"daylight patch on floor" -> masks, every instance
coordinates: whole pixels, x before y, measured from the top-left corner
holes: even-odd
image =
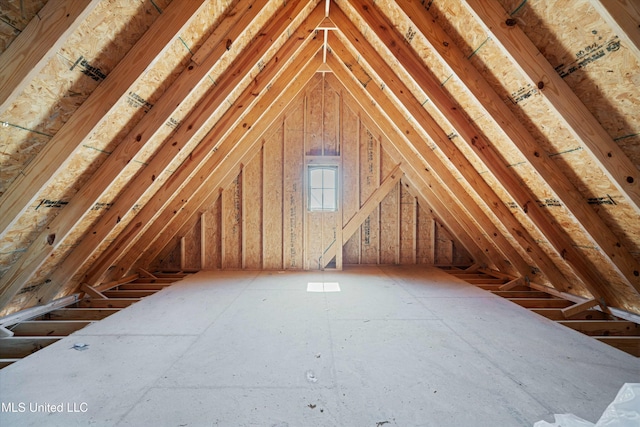
[[[340,287],[338,282],[308,282],[307,288],[307,292],[340,292]]]

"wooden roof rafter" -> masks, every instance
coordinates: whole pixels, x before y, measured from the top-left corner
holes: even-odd
[[[433,192],[430,188],[430,184],[420,177],[421,173],[424,169],[415,160],[408,164],[404,164],[405,158],[399,150],[390,142],[389,137],[379,125],[385,122],[386,118],[374,109],[367,111],[362,105],[361,101],[357,101],[350,90],[350,96],[345,95],[345,102],[358,116],[365,126],[383,136],[382,143],[385,150],[396,163],[402,164],[401,168],[415,193],[420,199],[421,205],[432,212],[447,229],[478,262],[485,266],[496,267],[493,259],[489,258],[490,249],[484,236],[470,234],[471,229],[466,222],[452,214],[438,199],[433,196]],[[357,82],[347,79],[348,75],[346,72],[341,80],[334,72],[341,69],[337,67],[338,60],[332,70],[336,79],[348,90],[357,87]],[[388,125],[387,129],[393,137],[403,138],[397,131]]]
[[[184,120],[176,132],[164,141],[149,164],[136,175],[136,185],[127,187],[112,206],[91,229],[86,238],[79,243],[80,250],[76,250],[62,262],[50,276],[49,280],[57,285],[49,285],[46,299],[54,296],[68,278],[70,271],[76,272],[126,214],[132,214],[131,209],[141,197],[191,139],[207,122],[209,116],[222,105],[227,105],[224,100],[245,76],[244,70],[255,64],[256,58],[261,58],[271,45],[271,41],[259,35],[255,35],[252,43],[245,49],[246,55],[239,55],[227,71]],[[115,171],[122,170],[133,156],[130,152],[139,148],[141,140],[148,141],[169,118],[171,114],[200,81],[208,78],[207,73],[227,50],[226,34],[215,33],[211,35],[218,40],[217,44],[206,44],[209,49],[200,66],[189,66],[166,94],[130,133],[92,178],[94,185],[85,185],[76,198],[79,204],[84,206],[85,212],[91,208],[101,193],[94,195],[94,200],[88,200],[87,192],[98,193],[98,189],[112,182]],[[7,304],[36,271],[17,264],[11,267],[14,274],[5,274],[0,280],[0,289],[10,284],[10,292],[0,292],[0,307]],[[305,3],[291,2],[280,9],[264,30],[281,35],[291,23],[292,18],[303,12]],[[249,23],[260,10],[254,6],[244,17]],[[49,249],[45,246],[39,251],[35,251],[34,258],[41,262],[46,258],[41,254]],[[236,35],[245,30],[243,26],[233,26]],[[73,215],[58,215],[62,220],[69,220]],[[42,295],[37,294],[33,297],[40,299]],[[226,18],[234,20],[233,14]]]
[[[184,218],[199,207],[190,206],[196,201],[203,202],[202,196],[196,196],[197,192],[215,191],[220,185],[220,166],[224,171],[223,178],[229,170],[244,158],[243,152],[253,146],[259,137],[254,136],[265,131],[261,116],[268,111],[271,116],[280,110],[269,111],[268,105],[286,105],[314,72],[319,65],[313,58],[318,48],[319,39],[314,43],[310,43],[313,38],[309,30],[315,26],[318,13],[314,11],[310,16],[307,23],[303,23],[281,50],[283,54],[265,65],[263,78],[258,81],[258,86],[248,87],[238,103],[248,109],[242,121],[244,125],[237,123],[243,110],[239,109],[228,110],[228,117],[221,119],[218,125],[207,136],[192,159],[194,165],[202,162],[199,169],[202,176],[176,179],[176,185],[183,182],[184,186],[180,193],[174,194],[179,188],[170,185],[162,189],[162,197],[156,197],[137,215],[136,220],[150,223],[150,227],[136,236],[132,228],[136,226],[132,224],[128,227],[132,232],[125,231],[91,268],[86,281],[94,285],[111,265],[119,259],[124,259],[123,267],[119,272],[125,274],[142,255],[146,260],[140,264],[146,266],[182,226],[174,227],[173,233],[165,230],[173,221],[180,222],[180,218]],[[292,82],[289,75],[283,79],[274,81],[272,77],[280,75],[279,71],[285,74],[303,70],[298,76],[299,81]],[[277,69],[275,62],[288,62],[287,56],[294,56],[294,61],[285,69]],[[205,159],[203,155],[216,145],[215,153]],[[256,93],[267,92],[252,105]],[[292,83],[292,87],[283,90],[287,83]],[[297,53],[296,48],[301,44],[305,45]],[[246,138],[253,139],[250,143],[242,142]],[[159,218],[153,218],[156,212],[161,212]],[[301,39],[297,37],[306,33],[307,37]],[[281,99],[276,95],[287,95]],[[140,251],[140,245],[144,245],[144,250]],[[265,120],[268,124],[273,118]],[[232,128],[232,134],[226,134]],[[177,211],[181,215],[173,215]],[[169,203],[163,207],[163,202]]]
[[[83,21],[95,8],[100,0],[80,0],[73,2],[67,2],[62,4],[55,2],[48,2],[37,14],[37,19],[32,19],[24,29],[0,57],[0,115],[4,112],[38,73],[56,53],[69,36],[78,28]]]
[[[465,0],[463,3],[497,43],[523,74],[528,77],[534,86],[538,87],[549,106],[564,123],[576,139],[593,158],[601,169],[629,202],[636,214],[640,214],[640,172],[572,90],[568,86],[525,34],[517,25],[509,26],[505,22],[510,18],[497,1]]]
[[[342,12],[336,12],[335,17],[336,22],[340,22],[340,34],[347,38],[349,42],[370,64],[371,69],[384,76],[385,85],[407,109],[411,115],[429,135],[444,157],[449,160],[449,165],[464,177],[469,185],[485,203],[488,210],[496,216],[520,247],[520,251],[528,254],[540,270],[545,272],[549,280],[563,288],[566,279],[541,248],[535,240],[517,220],[454,144],[451,144],[448,137],[400,80],[393,76],[393,71],[379,56],[373,47],[365,40],[357,35],[355,27]],[[341,51],[340,42],[336,40],[333,47]]]
[[[166,50],[171,40],[177,37],[202,5],[205,0],[197,0],[189,3],[188,7],[180,7],[177,3],[172,7],[168,7],[159,17],[154,24],[118,64],[101,85],[96,88],[87,99],[11,184],[0,200],[0,210],[6,214],[0,217],[0,237],[4,236],[9,229],[37,198],[39,194],[58,173],[66,168],[74,153],[97,127],[108,111],[114,107],[119,99],[127,94],[129,88],[145,71],[147,67]]]
[[[403,37],[394,31],[374,5],[366,1],[349,0],[377,36],[382,38],[384,46],[392,46],[393,54],[411,75],[432,101],[452,123],[456,130],[483,161],[488,170],[490,170],[514,200],[518,201],[532,221],[553,246],[558,254],[571,265],[573,271],[587,287],[592,295],[604,296],[605,301],[619,303],[619,297],[608,291],[608,282],[592,263],[588,262],[574,246],[572,240],[555,220],[549,219],[535,203],[529,203],[536,198],[526,194],[524,189],[516,180],[506,166],[493,151],[487,141],[477,133],[470,123],[459,113],[459,108],[446,94],[439,83],[403,41]],[[626,263],[628,275],[637,280],[632,266],[638,264],[632,261]],[[616,251],[620,252],[620,246],[616,247]]]
[[[402,2],[398,5],[407,15],[425,37],[429,45],[475,97],[485,112],[497,123],[513,144],[555,193],[555,197],[563,203],[573,215],[584,231],[607,256],[610,262],[633,287],[640,289],[640,278],[636,275],[637,263],[626,246],[620,244],[619,240],[599,216],[580,194],[576,187],[548,156],[539,154],[544,152],[537,142],[470,61],[446,34],[440,26],[429,19],[426,11],[415,2]],[[490,145],[480,146],[476,143],[473,147],[486,166],[514,198],[521,208],[533,197],[520,189],[521,185],[510,177],[511,174]],[[529,204],[526,214],[545,235],[562,233],[557,224],[553,226],[538,206]]]
[[[628,47],[633,50],[636,57],[640,59],[640,28],[638,24],[640,21],[640,6],[637,2],[629,1],[589,0],[591,5],[608,23],[615,31],[619,37],[625,40]]]
[[[403,158],[393,160],[405,164],[417,165],[418,157],[415,151],[424,153],[421,146],[429,150],[416,132],[408,124],[402,127],[380,112],[380,102],[384,103],[387,113],[397,119],[403,118],[402,114],[385,99],[386,95],[381,94],[382,90],[375,85],[362,86],[361,80],[353,74],[347,65],[333,53],[327,57],[327,62],[343,85],[357,97],[372,94],[374,102],[366,103],[360,103],[364,110],[373,118],[387,138],[392,139],[396,142],[397,149],[402,153]],[[498,241],[503,244],[500,249],[495,243],[489,240],[482,226],[489,226],[486,217],[473,206],[469,212],[459,204],[453,194],[454,190],[444,187],[442,182],[436,180],[436,174],[431,172],[425,173],[425,169],[431,170],[431,166],[420,161],[420,166],[413,166],[418,170],[422,171],[423,179],[429,177],[428,186],[443,206],[455,206],[458,213],[458,218],[466,227],[466,233],[472,236],[483,236],[481,245],[500,270],[513,273],[518,272],[508,260],[515,259],[525,273],[529,270],[527,264],[517,255],[506,256],[500,250],[508,252],[504,237]],[[439,209],[432,202],[432,207],[441,218],[445,217]],[[476,222],[471,213],[480,215],[480,222]],[[355,61],[349,65],[357,71],[359,67]],[[447,184],[452,184],[453,180],[449,180]],[[455,226],[449,228],[455,231]],[[460,235],[455,235],[461,241]]]
[[[632,25],[640,15],[633,6],[617,10],[599,0],[580,1],[585,21],[595,25],[587,31],[563,31],[556,12],[530,3],[508,22],[498,0],[448,0],[424,5],[414,1],[333,0],[314,0],[276,3],[265,0],[228,0],[224,8],[208,1],[206,8],[217,9],[215,25],[191,2],[192,13],[174,7],[125,9],[117,23],[147,17],[126,47],[138,52],[137,60],[117,45],[104,56],[112,58],[105,82],[88,85],[81,102],[76,102],[47,138],[29,139],[11,127],[9,150],[41,150],[30,166],[25,153],[6,161],[11,169],[7,190],[0,198],[1,263],[0,268],[0,310],[14,310],[68,294],[79,288],[157,264],[157,257],[182,242],[182,257],[193,248],[195,225],[226,206],[231,193],[221,193],[241,173],[241,194],[257,192],[258,184],[250,184],[276,155],[260,148],[272,120],[286,120],[284,98],[295,96],[295,89],[284,88],[281,76],[321,74],[352,117],[375,134],[376,153],[380,152],[381,173],[390,171],[390,162],[401,163],[402,189],[389,198],[410,197],[462,244],[478,265],[581,296],[591,293],[600,306],[637,310],[640,303],[639,229],[633,222],[640,212],[637,168],[637,119],[630,114],[637,101],[623,95],[613,74],[600,74],[623,63],[625,84],[638,83],[633,71],[639,57],[640,31]],[[573,47],[565,52],[571,58],[580,43],[609,36],[621,49],[563,81],[548,62],[565,54],[534,29],[538,18],[550,20],[549,35]],[[254,257],[247,268],[279,268],[277,262],[265,263],[263,237],[245,237],[244,206],[241,237],[231,241],[233,265],[245,268],[245,256]],[[171,10],[178,19],[210,25],[178,39],[180,22],[172,22],[172,33],[145,51],[152,34],[160,35]],[[61,33],[50,41],[35,39],[33,62],[40,67],[68,37],[61,25],[45,30]],[[169,66],[145,81],[140,70],[166,62],[160,55],[174,49],[181,62],[171,76],[160,76]],[[43,101],[48,106],[59,105],[67,86],[43,71],[19,84],[44,79],[61,92]],[[147,110],[126,107],[126,94],[144,87],[144,94],[155,92]],[[611,91],[602,107],[583,86],[589,78]],[[302,34],[296,29],[314,7],[324,11],[314,30]],[[89,140],[90,149],[109,147],[92,166],[79,161]],[[327,63],[315,68],[297,57],[324,43],[324,51],[310,61]],[[59,197],[61,207],[36,211],[33,201],[46,197]],[[512,92],[531,82],[533,95],[517,106]],[[254,212],[246,217],[249,231],[259,230],[259,215]],[[26,105],[34,96],[14,93],[8,95]],[[115,117],[112,135],[96,138]],[[488,37],[469,57],[461,51]],[[312,37],[304,52],[290,47]],[[221,252],[214,255],[224,269],[224,234]],[[269,173],[262,179],[285,179],[291,178]],[[346,240],[345,230],[336,230],[336,240]],[[405,231],[387,227],[385,237]],[[281,49],[286,38],[302,38]],[[262,217],[262,230],[275,225]],[[201,261],[204,269],[206,245],[201,245]],[[276,19],[284,26],[264,29]],[[294,85],[305,90],[306,76]],[[23,168],[33,184],[17,174]],[[578,129],[577,120],[587,120],[587,127]],[[336,252],[336,266],[342,266],[341,253]],[[612,203],[598,203],[606,193]],[[251,160],[257,153],[270,159]],[[120,74],[129,80],[113,83]],[[208,41],[197,38],[212,31]],[[411,210],[404,204],[399,216]],[[0,62],[13,56],[6,51]],[[513,46],[526,46],[524,54]],[[176,126],[163,126],[170,118]],[[361,138],[359,130],[348,135]]]
[[[225,46],[213,54],[209,53],[202,67],[187,69],[158,102],[155,108],[130,132],[106,161],[65,207],[64,215],[58,215],[11,268],[0,280],[0,307],[6,304],[24,285],[56,248],[63,243],[65,238],[79,221],[93,206],[135,155],[154,134],[156,129],[165,123],[176,108],[176,99],[183,100],[201,80],[205,79],[208,71],[226,50]],[[48,146],[64,151],[58,144],[80,144],[90,133],[93,125],[97,124],[98,117],[86,121],[86,116],[96,109],[96,104],[100,103],[106,93],[113,104],[122,92],[136,79],[125,75],[137,76],[165,50],[169,40],[175,38],[202,5],[196,1],[188,8],[167,8],[153,26],[110,75],[112,79],[107,79],[80,108],[59,134],[61,138],[52,140]],[[30,164],[39,167],[39,177],[55,166],[55,161],[50,164],[46,149]],[[225,45],[224,35],[214,32],[210,38],[217,39],[219,44]],[[122,213],[109,219],[110,228],[116,225]],[[251,20],[260,9],[254,7],[255,13],[247,16]],[[176,154],[182,148],[181,144],[173,147]],[[237,18],[226,17],[237,24]],[[244,28],[239,26],[236,37]],[[128,61],[130,55],[136,60]],[[37,181],[30,184],[36,187]]]

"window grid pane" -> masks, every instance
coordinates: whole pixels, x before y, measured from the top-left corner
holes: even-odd
[[[309,198],[308,203],[310,211],[337,211],[337,167],[309,167]]]

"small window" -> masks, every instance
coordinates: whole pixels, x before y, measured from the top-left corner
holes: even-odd
[[[308,207],[310,211],[337,211],[337,167],[323,166],[314,166],[309,168],[309,173],[308,190],[309,195],[308,202]]]

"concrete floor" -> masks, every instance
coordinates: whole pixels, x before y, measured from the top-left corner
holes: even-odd
[[[624,382],[640,382],[640,360],[557,324],[433,268],[386,267],[349,268],[342,272],[202,272],[74,334],[0,371],[0,402],[25,403],[25,413],[0,412],[1,426],[71,426],[76,425],[161,426],[529,426],[541,419],[553,421],[552,413],[571,413],[595,423]],[[307,292],[307,282],[339,282],[340,292]],[[30,412],[30,404],[62,405],[64,413]],[[78,351],[71,347],[79,342],[88,344],[88,350]]]

